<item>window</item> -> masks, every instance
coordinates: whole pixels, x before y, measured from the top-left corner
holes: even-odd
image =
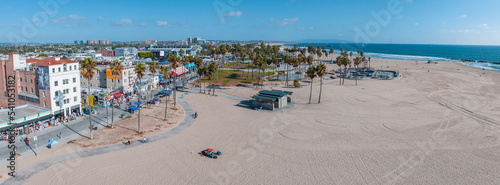
[[[65,85],[69,83],[69,79],[64,79],[63,81],[63,85]]]
[[[44,90],[43,93],[43,97],[46,97],[45,92]]]
[[[26,86],[25,88],[25,92],[28,92],[28,88]]]
[[[18,78],[20,79],[20,82],[22,82],[22,77]]]
[[[33,95],[33,88],[31,88],[31,92]]]
[[[120,80],[118,80],[118,83],[120,83]]]
[[[26,79],[25,77],[24,82],[27,83],[27,78]]]
[[[55,73],[55,68],[52,68],[52,73]]]
[[[23,91],[23,87],[21,85],[20,88],[21,90],[19,91]]]
[[[59,93],[58,92],[60,91],[55,91],[55,96],[57,97]]]
[[[111,80],[112,84],[114,81],[112,78]]]
[[[69,70],[72,70],[72,66],[69,66]]]
[[[73,83],[76,83],[76,78],[73,78]]]
[[[75,86],[73,89],[73,92],[76,92],[77,90],[77,88]]]
[[[67,71],[67,67],[65,65],[63,68],[64,71]]]
[[[63,92],[63,94],[68,94],[69,93],[69,89],[64,89]]]
[[[55,102],[56,106],[59,106],[59,101],[57,101]]]
[[[33,84],[33,79],[30,79],[30,84]]]
[[[46,101],[44,101],[44,107],[46,107]]]
[[[59,66],[58,71],[59,72],[61,72],[61,68]]]
[[[77,97],[75,95],[74,100],[74,102],[77,102]]]
[[[58,86],[58,81],[54,81],[54,86]]]
[[[100,79],[100,77],[97,77],[98,82]]]

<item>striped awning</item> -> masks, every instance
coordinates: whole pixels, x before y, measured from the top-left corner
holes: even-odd
[[[172,75],[177,76],[179,76],[185,73],[189,72],[189,70],[183,66],[182,66],[180,67],[179,67],[174,70],[172,70]]]

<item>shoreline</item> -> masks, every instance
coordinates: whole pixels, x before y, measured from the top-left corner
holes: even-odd
[[[368,57],[380,59],[400,60],[411,61],[423,61],[428,62],[426,61],[439,62],[461,62],[468,63],[483,64],[487,64],[494,65],[497,69],[487,66],[471,66],[471,67],[483,69],[483,68],[492,71],[500,71],[500,62],[495,62],[476,60],[460,59],[452,58],[448,58],[428,56],[408,55],[398,54],[378,53],[366,52],[364,57]],[[293,48],[293,46],[291,46],[284,44],[286,45],[282,45],[282,47],[287,48]],[[339,50],[334,50],[334,54],[339,54],[341,53],[337,51]],[[357,56],[357,52],[353,51],[353,56]],[[385,55],[388,57],[379,57],[382,56]],[[331,49],[325,49],[328,51]],[[350,52],[352,52],[349,50],[345,50]],[[299,43],[297,43],[297,47]],[[468,65],[469,67],[469,64],[465,64]],[[301,48],[300,45],[299,48]]]

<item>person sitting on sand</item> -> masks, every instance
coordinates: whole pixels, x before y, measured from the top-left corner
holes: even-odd
[[[147,141],[146,137],[143,137],[143,142],[147,142]]]
[[[198,113],[196,111],[194,115],[195,117],[196,119],[198,117]]]
[[[127,143],[129,146],[131,143],[131,141],[129,139]]]

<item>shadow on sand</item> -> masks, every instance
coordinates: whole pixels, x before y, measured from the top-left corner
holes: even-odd
[[[255,100],[242,100],[241,102],[234,106],[250,109],[253,109],[252,104],[252,102]]]

